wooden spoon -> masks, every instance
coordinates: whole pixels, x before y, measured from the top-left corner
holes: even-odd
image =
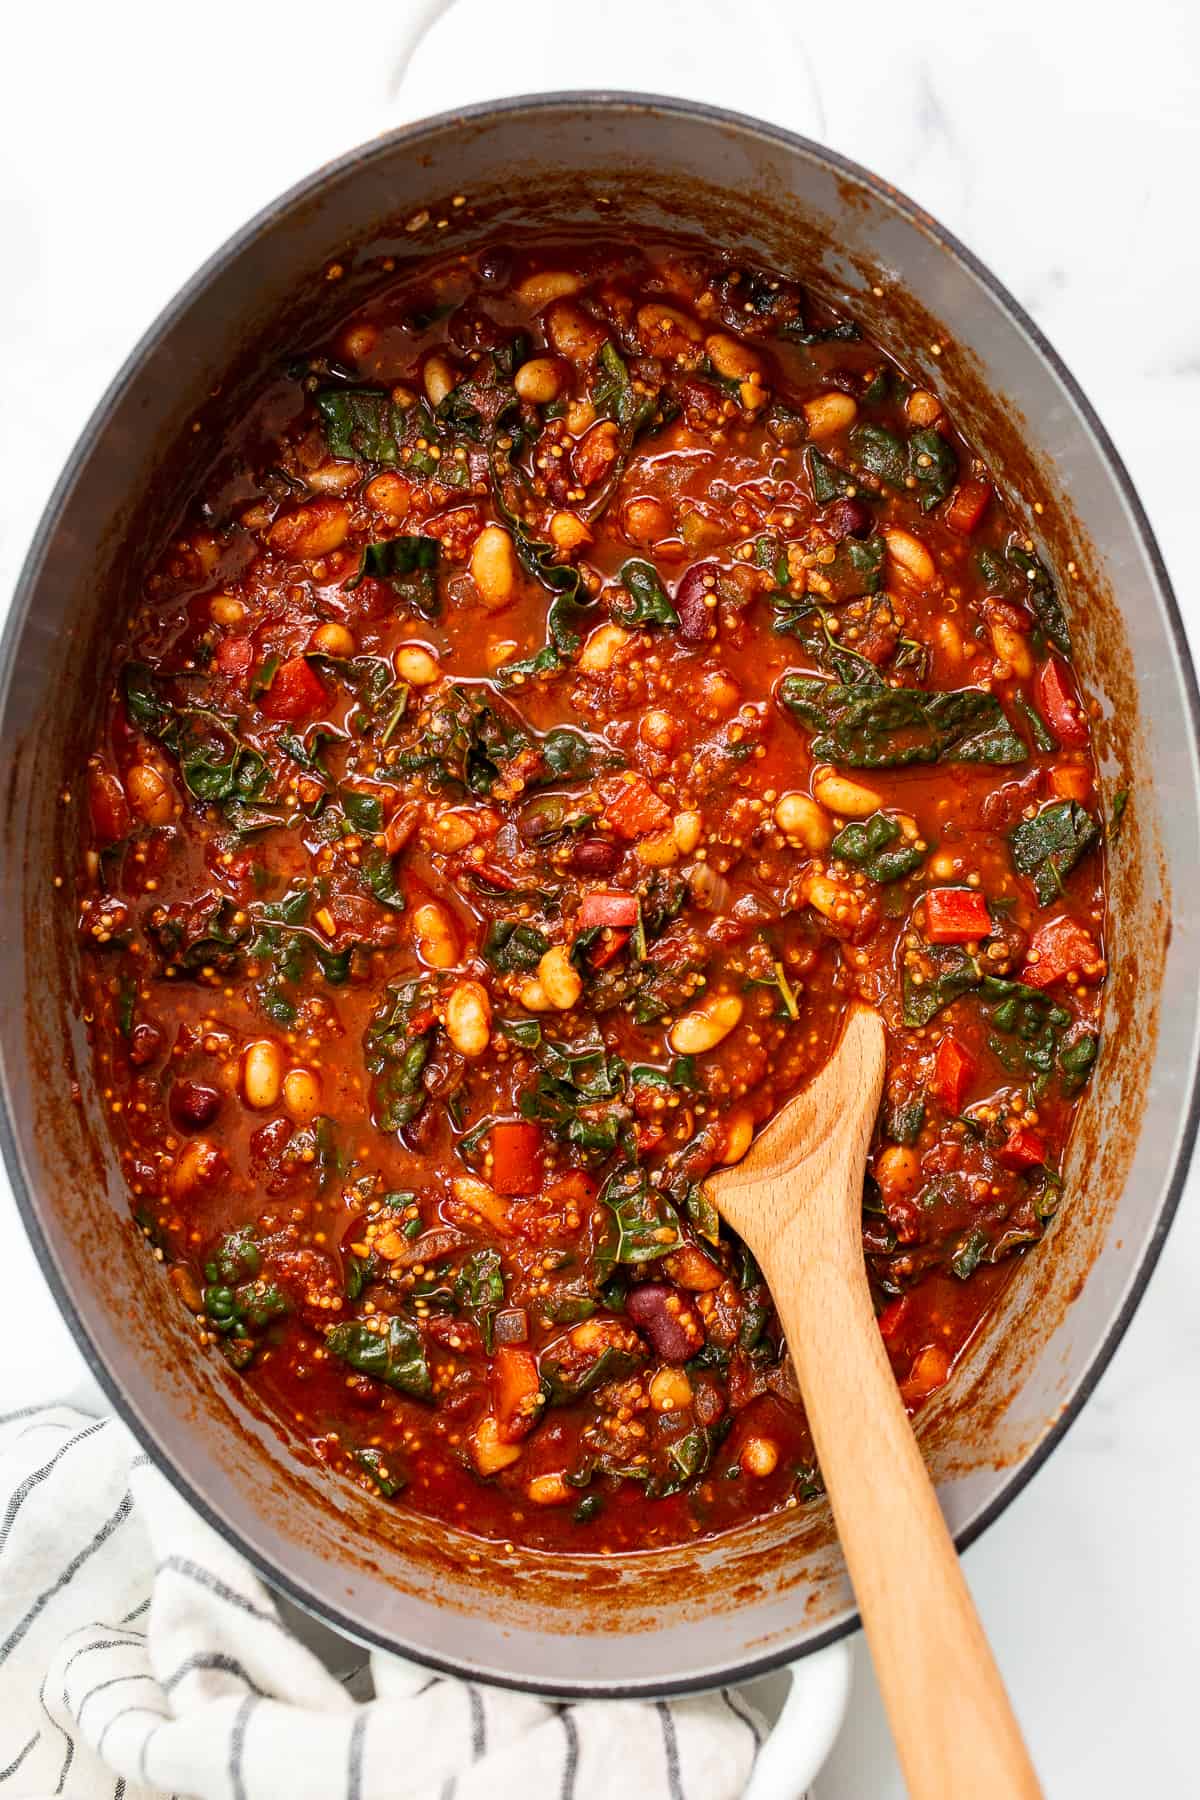
[[[832,1059],[771,1122],[740,1163],[706,1180],[707,1190],[725,1218],[751,1248],[771,1289],[795,1365],[817,1453],[909,1792],[914,1800],[1003,1800],[1041,1794],[1038,1781],[973,1603],[897,1388],[871,1303],[860,1234],[864,1165],[882,1091],[885,1056],[883,1022],[872,1009],[854,1008]]]

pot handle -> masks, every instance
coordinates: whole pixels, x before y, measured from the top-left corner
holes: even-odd
[[[851,1659],[848,1643],[842,1640],[817,1653],[789,1665],[790,1687],[779,1718],[760,1750],[743,1800],[800,1800],[825,1762],[843,1722],[849,1698]]]

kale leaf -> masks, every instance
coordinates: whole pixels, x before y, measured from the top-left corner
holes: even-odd
[[[670,1200],[652,1186],[647,1171],[628,1165],[613,1171],[602,1189],[599,1198],[611,1215],[610,1227],[596,1254],[597,1280],[602,1283],[617,1265],[640,1265],[670,1254],[681,1246],[684,1240],[679,1218]]]
[[[431,1399],[433,1386],[418,1325],[398,1314],[390,1316],[383,1331],[372,1330],[365,1322],[346,1321],[327,1330],[325,1341],[328,1351],[355,1371],[372,1377],[392,1388],[422,1399]]]
[[[375,542],[364,548],[359,570],[345,585],[348,592],[369,576],[385,581],[401,601],[426,618],[435,618],[440,610],[437,580],[441,545],[436,538],[417,535],[405,535],[390,540]]]
[[[906,876],[921,866],[925,854],[909,843],[893,848],[901,834],[901,826],[882,812],[877,812],[866,819],[849,823],[832,840],[831,851],[834,856],[859,868],[871,882],[886,884]]]
[[[1026,748],[995,696],[978,689],[927,691],[917,689],[865,688],[863,684],[844,684],[790,672],[783,677],[778,690],[780,700],[815,734],[810,748],[813,758],[851,767],[882,768],[948,761],[1006,764],[1026,760]]]
[[[640,559],[630,559],[621,567],[620,580],[629,595],[629,603],[614,605],[613,616],[624,626],[659,625],[676,627],[680,624],[679,616],[667,594],[657,571],[652,564]]]
[[[1100,839],[1100,828],[1095,819],[1077,801],[1059,801],[1044,807],[1032,818],[1021,822],[1010,835],[1013,861],[1018,871],[1032,880],[1039,903],[1046,907],[1063,893],[1064,878]]]

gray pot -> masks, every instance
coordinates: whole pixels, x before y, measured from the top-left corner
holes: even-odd
[[[643,97],[580,94],[509,101],[449,115],[380,138],[312,178],[246,227],[193,279],[140,344],[86,428],[40,524],[3,640],[0,704],[7,761],[0,860],[7,938],[2,1036],[5,1158],[29,1233],[78,1343],[118,1409],[180,1490],[278,1588],[353,1636],[458,1672],[562,1695],[680,1691],[747,1675],[816,1648],[855,1623],[827,1511],[802,1507],[685,1554],[539,1560],[468,1540],[333,1481],[257,1414],[218,1358],[197,1352],[189,1325],[137,1231],[103,1131],[79,1013],[69,891],[79,822],[78,794],[61,804],[104,692],[103,671],[136,567],[161,542],[213,429],[268,355],[304,346],[373,279],[368,254],[408,259],[495,233],[537,238],[565,221],[627,235],[693,232],[799,276],[845,305],[947,400],[1018,505],[1042,503],[1027,525],[1067,586],[1084,681],[1104,707],[1099,737],[1107,799],[1125,787],[1132,797],[1111,861],[1111,963],[1103,1054],[1070,1151],[1066,1202],[1045,1243],[1022,1262],[998,1312],[919,1426],[958,1543],[967,1544],[1007,1505],[1061,1436],[1110,1358],[1148,1279],[1177,1201],[1196,1127],[1200,920],[1169,897],[1191,894],[1199,861],[1196,682],[1169,582],[1136,494],[1099,420],[1034,325],[983,267],[912,204],[860,169],[786,132],[712,109]]]

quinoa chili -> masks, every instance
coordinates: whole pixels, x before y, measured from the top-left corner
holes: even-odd
[[[86,778],[91,814],[78,901],[93,1055],[136,1218],[211,1354],[222,1354],[326,1464],[393,1501],[481,1534],[548,1549],[623,1550],[680,1542],[813,1497],[820,1479],[777,1319],[753,1258],[717,1221],[703,1184],[825,1059],[854,995],[879,1007],[888,1028],[888,1077],[864,1194],[863,1240],[885,1342],[910,1409],[938,1389],[1022,1253],[1060,1204],[1062,1155],[1097,1048],[1105,872],[1089,727],[1056,585],[936,395],[793,283],[681,244],[634,248],[591,238],[518,254],[499,245],[390,274],[333,339],[269,374],[251,411],[229,421],[201,492],[137,599]]]

